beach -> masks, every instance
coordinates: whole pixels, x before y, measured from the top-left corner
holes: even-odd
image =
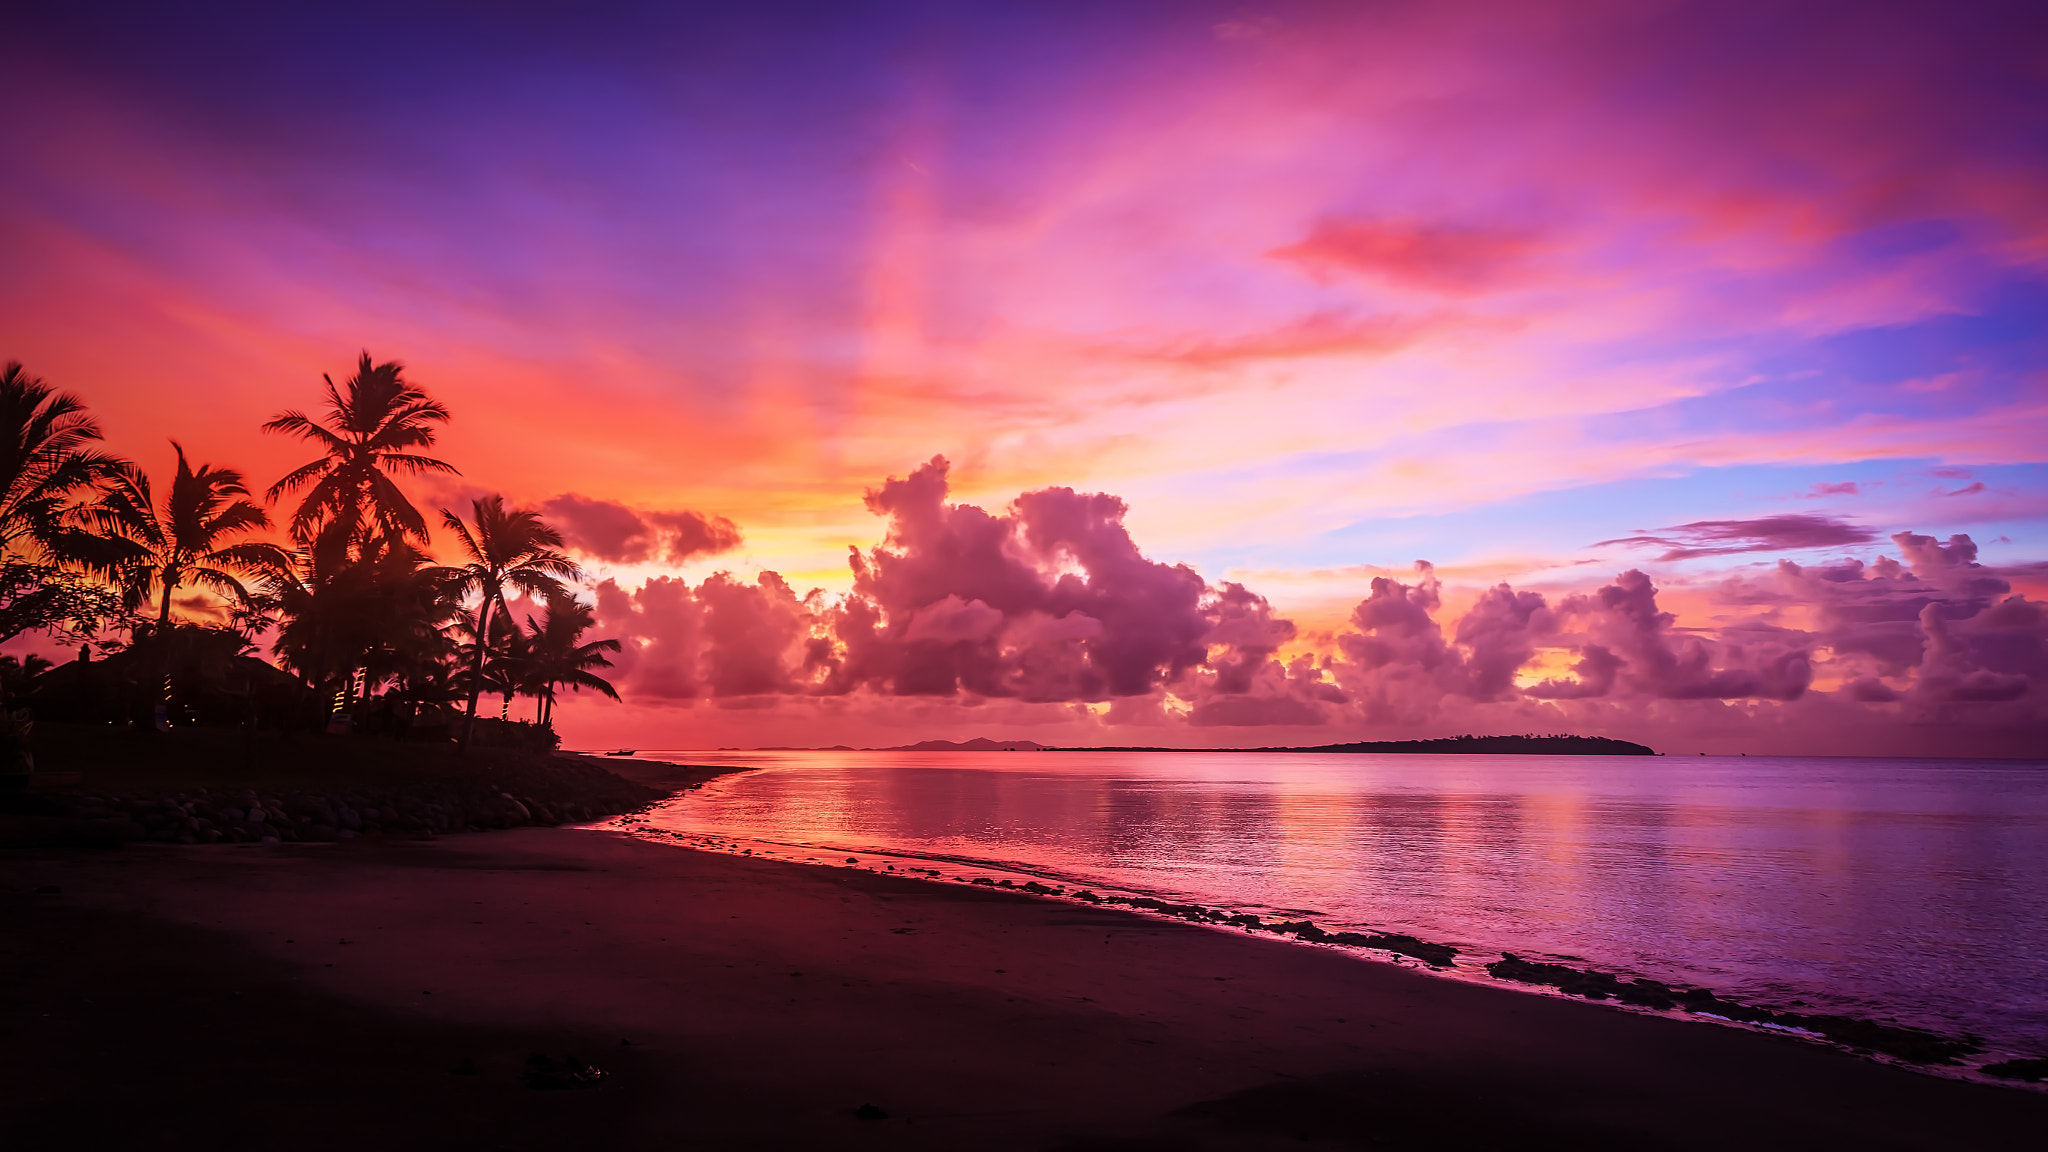
[[[0,1109],[11,1147],[139,1146],[904,1148],[1613,1147],[2031,1147],[2048,1124],[2048,1094],[1928,1076],[1800,1041],[1442,979],[1325,949],[999,891],[688,850],[601,830],[525,828],[437,840],[12,852],[0,863],[8,1043]],[[557,1089],[569,1056],[606,1074],[587,1087]]]

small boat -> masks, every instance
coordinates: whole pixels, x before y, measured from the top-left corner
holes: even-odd
[[[625,757],[634,755],[637,751],[633,749],[622,749],[604,753],[604,755],[614,757]]]

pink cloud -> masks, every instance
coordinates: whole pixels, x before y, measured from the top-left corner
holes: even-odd
[[[643,563],[654,559],[680,565],[695,557],[726,552],[738,546],[742,537],[736,525],[728,519],[692,511],[638,511],[619,503],[567,493],[548,500],[540,506],[547,519],[562,532],[570,548],[597,559],[625,563]]]
[[[1707,556],[1792,549],[1806,549],[1866,543],[1877,538],[1874,533],[1843,520],[1825,516],[1792,514],[1746,520],[1699,521],[1660,530],[1659,534],[1644,534],[1597,542],[1593,547],[1649,545],[1668,548],[1657,560],[1667,562]]]
[[[1144,556],[1127,530],[1120,498],[1056,487],[1021,494],[1000,512],[948,500],[948,464],[938,458],[868,493],[869,508],[888,519],[882,544],[850,555],[855,589],[845,596],[800,595],[772,571],[748,581],[718,573],[695,587],[661,576],[630,592],[609,580],[597,588],[599,625],[625,640],[617,680],[630,696],[774,713],[778,723],[854,724],[959,733],[997,717],[1075,742],[1117,743],[1119,726],[1158,729],[1148,740],[1230,742],[1229,731],[1258,728],[1318,743],[1344,736],[1565,729],[1658,741],[1763,732],[1786,748],[1809,748],[1826,733],[1866,743],[1889,731],[1901,747],[1926,747],[1938,730],[1948,753],[2009,750],[2020,732],[2048,732],[2048,605],[2013,592],[2006,572],[1981,565],[1971,537],[1894,533],[1897,555],[1808,567],[1782,560],[1769,577],[1738,575],[1708,590],[1721,613],[1690,621],[1660,603],[1658,586],[1638,569],[1557,599],[1502,583],[1481,590],[1450,620],[1437,570],[1419,562],[1408,580],[1379,575],[1334,635],[1307,637],[1255,590]],[[1687,525],[1695,538],[1751,544],[1770,538],[1799,541],[1844,530],[1832,522],[1795,518]]]
[[[1304,240],[1270,251],[1269,256],[1301,265],[1320,274],[1342,272],[1378,278],[1403,286],[1444,294],[1472,294],[1494,286],[1538,248],[1533,238],[1520,232],[1412,221],[1356,221],[1326,217],[1316,223]]]

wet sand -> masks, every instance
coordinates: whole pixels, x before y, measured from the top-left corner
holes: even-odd
[[[0,861],[0,1125],[9,1147],[966,1148],[970,1149],[2035,1147],[2048,1125],[2048,1094],[1939,1079],[1791,1040],[1444,980],[1326,950],[984,889],[691,851],[604,832],[536,828],[431,841],[6,854]],[[576,1056],[610,1074],[587,1090],[535,1091],[521,1077],[532,1052]]]

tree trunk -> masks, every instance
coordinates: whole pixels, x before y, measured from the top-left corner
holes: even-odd
[[[144,721],[145,730],[153,733],[157,731],[160,714],[167,727],[167,688],[171,599],[180,575],[176,567],[167,565],[160,574],[163,588],[157,625],[151,639],[154,656],[148,663],[151,673],[150,682],[145,693],[148,705],[148,714]]]
[[[486,653],[490,611],[492,598],[487,593],[479,609],[477,634],[475,638],[476,652],[472,669],[472,682],[463,732],[459,745],[459,755],[466,756],[472,744],[477,711],[483,686],[482,673]]]

